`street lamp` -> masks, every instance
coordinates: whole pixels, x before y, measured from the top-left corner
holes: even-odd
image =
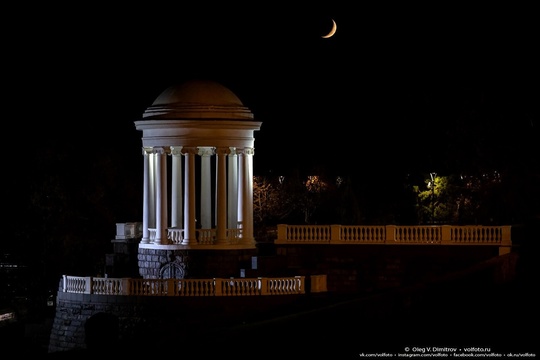
[[[434,173],[430,173],[431,182],[430,180],[428,183],[428,187],[431,191],[431,222],[432,224],[434,223],[435,213],[434,202],[435,192],[434,194],[435,188],[435,179],[437,174],[433,172]]]

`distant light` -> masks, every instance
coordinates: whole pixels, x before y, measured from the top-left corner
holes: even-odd
[[[15,320],[16,317],[14,312],[6,312],[8,313],[0,314],[0,322],[5,322]]]
[[[1,265],[0,263],[0,268],[17,268],[20,267],[16,264],[12,264],[2,263]]]

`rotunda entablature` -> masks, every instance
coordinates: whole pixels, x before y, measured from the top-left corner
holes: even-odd
[[[135,121],[137,129],[143,131],[143,136],[142,141],[144,147],[165,146],[207,146],[220,147],[224,146],[241,148],[254,146],[254,140],[253,131],[260,129],[261,122],[216,121],[208,122],[177,120],[154,120],[150,121]]]

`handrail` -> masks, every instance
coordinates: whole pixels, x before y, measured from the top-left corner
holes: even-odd
[[[305,294],[305,276],[269,278],[260,277],[256,278],[234,278],[224,279],[220,278],[204,279],[153,279],[131,278],[116,278],[84,277],[63,275],[62,292],[88,294],[111,295],[146,296],[244,296]]]

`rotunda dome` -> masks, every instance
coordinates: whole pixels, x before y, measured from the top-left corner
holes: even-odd
[[[159,95],[153,103],[153,105],[163,105],[180,103],[189,104],[229,105],[242,106],[243,105],[239,98],[230,90],[224,86],[213,81],[203,80],[191,80],[181,84],[169,87]]]
[[[169,87],[160,94],[149,108],[143,113],[143,118],[148,119],[233,119],[241,120],[244,119],[253,120],[253,115],[249,109],[245,107],[241,101],[231,90],[216,82],[208,80],[191,80],[180,84]]]

